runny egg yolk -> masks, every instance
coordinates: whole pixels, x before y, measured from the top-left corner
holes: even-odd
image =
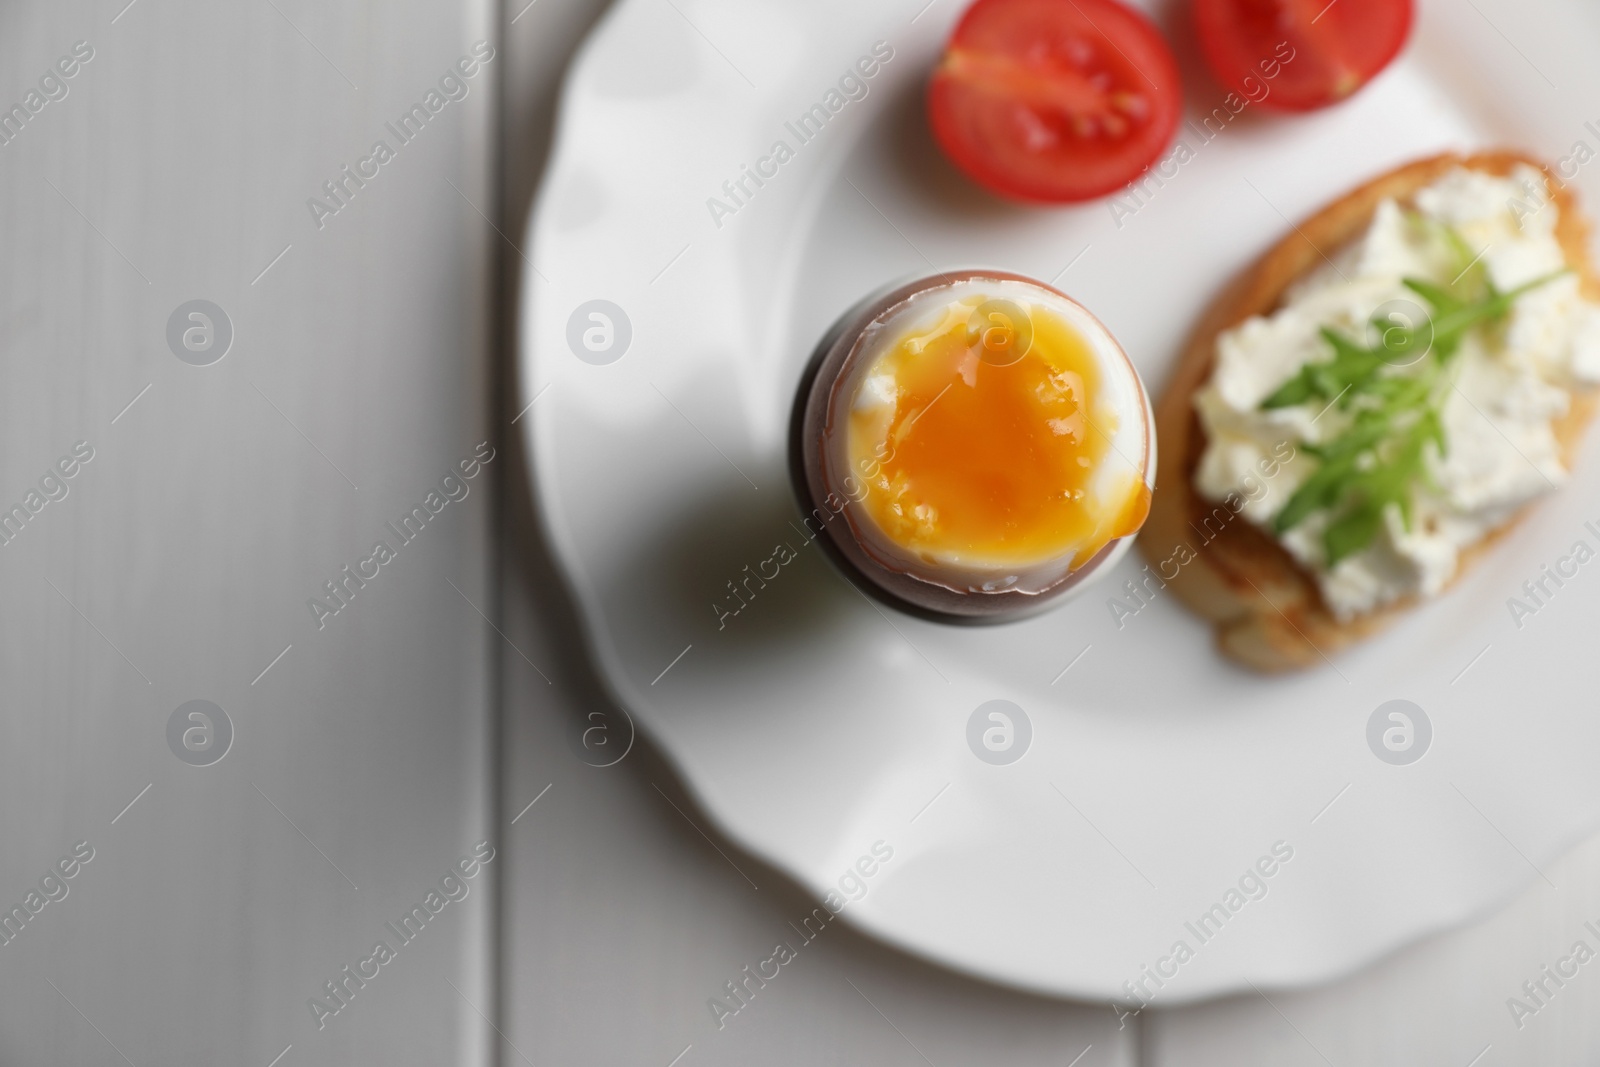
[[[848,448],[852,469],[865,476],[861,507],[893,544],[928,561],[979,567],[1023,566],[1070,557],[1073,570],[1092,558],[1108,543],[1137,531],[1148,514],[1150,497],[1141,469],[1112,446],[1123,415],[1106,402],[1100,359],[1080,331],[1053,310],[1037,304],[1026,310],[1027,327],[1013,332],[978,331],[973,325],[977,299],[951,301],[940,321],[891,339],[862,375],[849,415]],[[1032,337],[1020,359],[1006,349],[1028,332]]]

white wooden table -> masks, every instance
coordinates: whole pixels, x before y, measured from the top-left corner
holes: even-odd
[[[502,455],[405,539],[390,530],[490,434],[486,414],[493,234],[471,204],[492,206],[496,67],[479,72],[466,99],[449,104],[319,228],[306,202],[391,134],[386,129],[477,41],[498,36],[488,2],[324,5],[303,1],[100,0],[68,4],[8,4],[0,15],[0,98],[24,106],[0,149],[0,498],[19,503],[80,440],[92,457],[0,550],[0,901],[28,909],[28,894],[80,840],[93,853],[0,950],[0,1063],[110,1064],[484,1062],[494,997],[492,935],[498,857],[405,940],[387,930],[481,840],[504,843],[492,815],[489,627],[491,485]],[[169,746],[169,719],[194,699],[222,709],[182,715]],[[395,958],[363,965],[384,940]],[[323,585],[344,582],[344,607]],[[396,556],[373,562],[379,540]],[[344,981],[343,1003],[324,988]]]
[[[1579,848],[1499,913],[1319,990],[1276,992],[1120,1022],[1111,1008],[1030,997],[944,972],[834,925],[720,1029],[708,1007],[811,906],[783,877],[716,837],[645,741],[608,768],[575,741],[605,705],[576,640],[573,616],[536,534],[511,399],[512,280],[563,66],[606,0],[408,0],[323,6],[306,0],[96,0],[0,10],[0,102],[21,102],[80,40],[92,50],[0,147],[0,506],[37,506],[0,551],[0,902],[25,909],[0,951],[0,1063],[360,1063],[699,1064],[1458,1065],[1577,1063],[1600,1054],[1600,980],[1585,967],[1517,1030],[1505,1002],[1600,921],[1600,839]],[[219,324],[172,314],[198,298],[222,308],[234,338],[214,364]],[[498,450],[484,472],[426,495],[484,440]],[[234,735],[220,761],[221,722],[173,715],[193,699],[221,707]],[[421,133],[388,129],[433,87],[440,96]],[[440,81],[481,39],[497,51],[469,77]],[[83,440],[94,458],[39,484]],[[428,522],[418,534],[390,527],[420,505]],[[345,581],[343,604],[323,584]]]

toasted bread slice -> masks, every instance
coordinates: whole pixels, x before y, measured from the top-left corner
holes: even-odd
[[[1515,152],[1491,152],[1465,156],[1447,154],[1411,163],[1366,183],[1311,216],[1230,284],[1201,320],[1165,388],[1155,412],[1160,446],[1156,493],[1138,544],[1153,565],[1172,560],[1180,545],[1188,544],[1195,555],[1167,582],[1185,603],[1215,624],[1219,648],[1231,658],[1266,673],[1310,667],[1342,647],[1377,633],[1416,603],[1408,598],[1343,622],[1327,609],[1315,580],[1266,532],[1239,516],[1208,542],[1198,532],[1219,505],[1200,497],[1194,487],[1194,472],[1208,441],[1191,399],[1211,378],[1218,335],[1253,316],[1269,314],[1279,306],[1287,288],[1365,230],[1382,199],[1393,198],[1402,203],[1458,166],[1504,177],[1521,163],[1540,168],[1539,161]],[[1556,235],[1586,297],[1600,299],[1600,285],[1588,252],[1589,226],[1566,189],[1550,189],[1551,201],[1560,211]],[[1583,430],[1596,410],[1594,390],[1574,390],[1570,411],[1553,427],[1569,469]],[[1461,553],[1456,579],[1486,553],[1521,517],[1520,513]],[[1161,576],[1175,569],[1169,561]]]

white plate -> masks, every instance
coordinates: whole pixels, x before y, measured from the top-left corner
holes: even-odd
[[[1570,485],[1454,592],[1369,645],[1299,677],[1266,680],[1233,668],[1214,653],[1207,628],[1166,596],[1118,628],[1105,600],[1141,563],[1130,556],[1102,589],[1036,620],[995,628],[950,628],[879,610],[801,542],[784,464],[785,431],[799,370],[827,325],[866,290],[933,265],[985,262],[1053,280],[1104,319],[1157,391],[1182,337],[1221,283],[1300,217],[1369,175],[1436,149],[1514,142],[1558,158],[1600,139],[1575,101],[1600,99],[1583,42],[1600,39],[1596,13],[1571,4],[1425,3],[1407,56],[1347,106],[1304,117],[1246,111],[1210,142],[1183,131],[1196,155],[1129,217],[1103,202],[1065,211],[1012,208],[975,191],[937,156],[921,120],[921,86],[959,7],[955,0],[868,5],[844,0],[622,0],[594,33],[569,76],[555,153],[532,224],[521,366],[538,506],[577,598],[597,661],[615,694],[675,760],[700,803],[731,837],[824,895],[882,840],[891,851],[842,914],[880,937],[955,967],[1034,990],[1093,998],[1120,996],[1147,964],[1168,972],[1156,1003],[1325,978],[1494,905],[1600,821],[1592,635],[1600,631],[1600,562],[1586,567],[1518,631],[1505,600],[1600,521],[1600,462],[1592,450]],[[1394,697],[1421,705],[1434,727],[1426,758],[1405,767],[1379,761],[1365,740],[1369,715]],[[966,740],[969,716],[995,698],[1024,708],[1033,732],[1026,756],[1008,766],[980,762]],[[624,308],[633,336],[620,360],[597,366],[568,346],[569,318],[593,299]],[[799,144],[791,124],[881,39],[895,55],[810,143]],[[1294,853],[1204,944],[1190,927],[1278,841]],[[716,220],[706,202],[783,139],[795,153],[733,215]],[[719,629],[729,587],[765,565],[780,541],[799,551]],[[1223,100],[1190,55],[1181,55],[1195,118]],[[1578,173],[1589,203],[1600,207],[1600,164]],[[1185,38],[1176,10],[1161,10],[1173,39]],[[1182,940],[1194,953],[1180,964],[1168,954]]]

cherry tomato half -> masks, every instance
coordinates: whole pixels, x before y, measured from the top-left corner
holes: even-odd
[[[1271,109],[1303,111],[1324,107],[1348,98],[1390,63],[1405,45],[1414,17],[1413,0],[1248,0],[1194,0],[1193,13],[1202,49],[1214,74],[1222,83]]]
[[[1144,16],[1116,0],[976,0],[959,21],[928,89],[928,108],[934,136],[948,157],[974,181],[1006,197],[1039,202],[1074,202],[1105,195],[1127,184],[1158,158],[1173,137],[1181,113],[1181,81],[1175,61],[1160,33]]]

